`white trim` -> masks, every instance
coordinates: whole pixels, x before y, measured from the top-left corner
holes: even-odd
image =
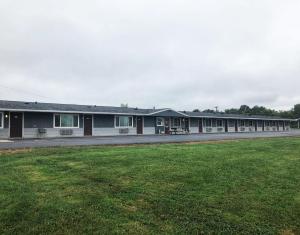
[[[165,118],[163,117],[156,117],[155,124],[157,127],[164,127],[165,125]],[[159,118],[163,119],[163,125],[157,125],[157,119]]]
[[[125,128],[134,128],[134,122],[133,124],[134,120],[133,116],[130,115],[114,115],[114,128],[120,129]],[[127,117],[131,117],[132,119],[132,125],[130,126],[120,126],[116,126],[116,118],[117,116],[120,117],[120,116]],[[119,125],[120,125],[120,118],[119,120]]]
[[[145,115],[151,115],[152,117],[152,115],[167,111],[172,111],[179,114],[184,116],[189,117],[189,115],[183,113],[178,111],[176,111],[172,109],[168,109],[170,108],[166,109],[165,109],[154,112],[147,114]]]
[[[79,129],[80,127],[80,115],[77,113],[53,113],[53,128],[58,129]],[[78,126],[76,127],[72,126],[74,127],[61,127],[61,116],[60,119],[60,126],[58,127],[55,126],[55,115],[61,115],[63,114],[68,114],[77,115],[78,117]],[[74,125],[74,121],[73,119],[73,123]]]
[[[0,120],[1,124],[0,129],[4,129],[4,120],[5,116],[4,118],[4,112],[0,112],[1,116],[2,119]]]

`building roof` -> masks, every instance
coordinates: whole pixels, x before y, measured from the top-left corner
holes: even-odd
[[[195,112],[191,112],[183,111],[190,117],[203,117],[216,118],[220,118],[239,119],[248,119],[271,120],[294,120],[292,119],[283,118],[276,116],[272,116],[254,115],[248,115],[244,114],[244,115],[239,114],[235,114],[217,113],[213,113]]]
[[[28,111],[37,112],[46,112],[69,113],[79,113],[102,114],[121,114],[134,115],[155,116],[159,116],[161,115],[166,116],[167,113],[169,117],[170,116],[187,117],[203,117],[216,118],[253,119],[282,120],[293,120],[291,119],[287,119],[274,116],[243,115],[216,113],[191,112],[185,111],[176,111],[169,108],[163,109],[144,109],[128,107],[101,106],[95,105],[85,105],[69,104],[47,103],[34,102],[14,101],[0,100],[0,111],[17,111],[24,112]]]
[[[48,112],[48,111],[55,112],[65,112],[88,113],[96,113],[119,114],[125,114],[146,115],[160,110],[159,109],[153,110],[155,109],[144,109],[125,107],[102,106],[92,105],[86,105],[68,104],[48,103],[32,102],[12,101],[0,100],[0,110],[4,110],[11,111],[16,110],[21,111],[25,111]]]

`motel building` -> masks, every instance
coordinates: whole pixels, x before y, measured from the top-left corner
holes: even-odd
[[[290,123],[295,120],[275,117],[220,114],[216,114],[197,112],[177,111],[170,109],[146,109],[123,107],[97,106],[95,105],[78,105],[30,102],[10,101],[0,100],[0,139],[19,138],[42,138],[65,137],[102,136],[131,135],[158,135],[181,134],[195,134],[247,132],[281,132],[290,130]]]

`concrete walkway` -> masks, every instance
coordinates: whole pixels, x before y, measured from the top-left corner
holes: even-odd
[[[20,148],[43,147],[66,146],[77,146],[100,145],[116,145],[137,144],[160,143],[169,143],[190,142],[205,141],[228,140],[241,139],[254,138],[273,137],[277,137],[300,136],[300,130],[293,130],[289,132],[274,132],[252,133],[233,133],[211,134],[202,134],[180,135],[160,135],[138,136],[125,136],[103,137],[91,137],[69,138],[40,139],[11,140],[0,140],[0,149],[15,149]]]

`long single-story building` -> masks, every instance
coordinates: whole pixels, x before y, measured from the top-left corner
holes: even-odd
[[[79,105],[50,103],[28,102],[0,100],[0,139],[17,138],[39,138],[62,137],[101,136],[126,135],[140,135],[173,134],[216,133],[233,132],[252,132],[275,131],[290,131],[290,123],[295,120],[269,116],[258,116],[236,115],[217,113],[189,112],[185,111],[176,111],[170,108],[162,109],[147,109],[90,105]]]

